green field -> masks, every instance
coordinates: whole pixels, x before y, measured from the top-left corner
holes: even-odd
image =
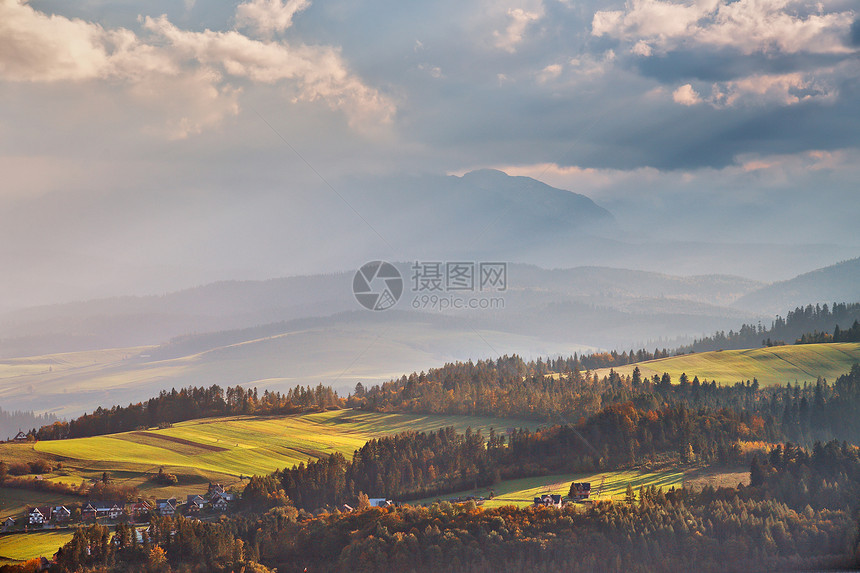
[[[57,550],[72,538],[73,532],[68,530],[22,534],[0,535],[0,562],[5,559],[12,562],[23,561],[33,558],[44,556],[50,559]]]
[[[495,486],[445,495],[441,499],[471,496],[489,498],[491,490],[495,493],[494,499],[485,501],[482,507],[491,508],[512,505],[523,507],[532,505],[534,497],[545,494],[557,494],[567,496],[572,482],[592,482],[592,500],[621,501],[624,497],[629,483],[638,494],[639,487],[654,485],[667,490],[672,487],[681,487],[685,482],[684,470],[674,469],[660,472],[612,471],[593,473],[562,474],[503,481]],[[411,502],[417,504],[429,504],[438,499],[434,497]]]
[[[337,452],[348,457],[370,439],[409,430],[430,431],[451,425],[461,432],[470,427],[488,432],[489,428],[536,427],[535,421],[482,417],[375,413],[350,410],[335,410],[321,413],[288,416],[266,417],[242,416],[204,419],[179,423],[170,428],[66,440],[44,441],[33,444],[0,444],[0,458],[8,462],[48,459],[53,465],[63,462],[63,470],[46,475],[46,479],[78,485],[83,480],[99,479],[105,470],[115,482],[136,486],[149,498],[200,492],[209,480],[239,487],[242,477],[262,474]],[[27,506],[39,503],[66,503],[80,499],[0,487],[0,517],[21,514]],[[147,479],[161,467],[179,477],[179,484],[168,487],[159,486]]]
[[[832,383],[839,375],[847,373],[855,362],[860,362],[860,343],[834,343],[828,344],[792,345],[742,350],[730,350],[700,353],[660,359],[615,368],[622,375],[632,374],[634,368],[638,366],[644,378],[668,372],[675,383],[683,372],[691,379],[696,375],[701,380],[714,380],[722,384],[731,384],[756,378],[762,386],[801,382],[815,382],[820,375]],[[600,377],[608,373],[609,369],[601,369],[596,371]]]
[[[337,452],[349,456],[369,439],[409,430],[427,431],[450,425],[463,432],[468,425],[477,428],[535,427],[535,422],[495,418],[373,413],[348,410],[335,410],[324,413],[274,417],[253,417],[245,416],[197,420],[179,423],[167,429],[132,432],[78,439],[38,442],[33,447],[34,451],[63,460],[67,466],[73,461],[90,462],[89,468],[105,462],[116,468],[141,469],[164,466],[182,473],[214,472],[238,477],[266,473]]]

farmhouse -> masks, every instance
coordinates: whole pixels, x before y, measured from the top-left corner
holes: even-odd
[[[128,509],[130,514],[135,521],[144,521],[148,519],[151,513],[153,506],[149,502],[139,499],[136,503],[131,504]]]
[[[170,498],[168,499],[160,499],[156,500],[156,509],[159,514],[163,516],[173,516],[179,504],[175,498]]]
[[[207,502],[203,496],[194,494],[188,494],[186,504],[188,513],[196,513],[205,508]]]
[[[588,499],[590,495],[591,489],[591,482],[573,482],[571,486],[569,497],[574,499],[576,501],[582,501]]]
[[[82,520],[86,520],[94,521],[100,518],[107,518],[111,520],[117,520],[124,511],[124,504],[117,502],[91,501],[83,506],[81,514]]]
[[[54,522],[59,523],[63,523],[67,522],[71,519],[72,515],[70,510],[64,506],[57,506],[52,509],[52,514],[51,518]]]
[[[369,503],[370,507],[387,507],[393,505],[393,502],[384,498],[370,498]]]
[[[13,528],[16,523],[15,519],[11,517],[8,517],[3,523],[3,531],[7,531],[12,528]]]
[[[17,442],[26,442],[27,440],[27,435],[24,433],[19,429],[18,433],[15,436],[12,440],[12,441]]]
[[[217,510],[222,511],[226,510],[228,506],[228,500],[226,494],[220,493],[222,494],[214,493],[210,498],[210,503],[213,508]]]
[[[40,525],[49,522],[51,518],[51,507],[32,507],[28,512],[29,520],[29,524],[34,525]]]
[[[534,498],[534,506],[553,507],[562,508],[562,496],[554,494],[546,494]]]

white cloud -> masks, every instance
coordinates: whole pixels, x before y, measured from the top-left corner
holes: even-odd
[[[376,90],[365,85],[347,69],[338,49],[327,46],[311,46],[301,45],[294,47],[281,43],[253,40],[236,31],[218,32],[209,30],[194,32],[180,29],[162,16],[158,18],[145,18],[144,27],[167,41],[174,52],[182,59],[195,61],[204,66],[221,66],[229,76],[248,79],[254,82],[271,84],[286,80],[292,80],[297,86],[296,101],[324,101],[333,109],[341,109],[346,112],[351,125],[369,125],[390,122],[394,113],[394,104]]]
[[[0,77],[16,81],[50,82],[67,80],[76,81],[106,76],[113,50],[127,47],[131,34],[126,30],[107,31],[99,25],[80,20],[48,15],[37,11],[25,3],[17,0],[0,0]]]
[[[674,102],[687,106],[692,106],[701,103],[701,98],[697,92],[693,88],[691,84],[686,84],[679,87],[672,94]]]
[[[785,53],[849,53],[855,50],[845,44],[855,14],[852,10],[826,11],[829,4],[839,10],[840,6],[833,2],[804,0],[690,0],[681,2],[668,0],[630,0],[623,11],[596,11],[592,21],[592,34],[596,36],[608,36],[634,43],[633,52],[639,55],[650,55],[650,49],[656,47],[663,51],[670,51],[689,44],[736,49],[746,54],[778,52]]]
[[[837,89],[826,81],[801,72],[783,74],[763,74],[753,75],[729,81],[713,83],[710,96],[704,98],[689,84],[682,85],[673,91],[672,98],[675,103],[686,106],[708,103],[714,107],[721,108],[768,104],[788,106],[812,100],[823,101],[834,101],[838,94]],[[832,75],[833,69],[821,71],[825,75]]]
[[[368,127],[389,123],[396,109],[393,102],[350,72],[338,49],[330,46],[292,46],[287,43],[255,40],[236,31],[219,32],[208,30],[196,32],[181,29],[170,22],[166,16],[141,18],[144,36],[124,28],[106,29],[98,24],[40,12],[20,0],[0,0],[0,80],[28,82],[101,81],[120,85],[142,106],[161,109],[167,133],[172,137],[184,137],[218,124],[224,117],[238,113],[240,89],[231,82],[246,81],[256,84],[284,83],[293,87],[293,101],[322,101],[331,108],[345,112],[351,127]],[[261,32],[284,30],[289,25],[293,14],[308,5],[306,0],[289,0],[285,3],[255,0],[241,5],[237,19]]]
[[[222,81],[222,75],[212,68],[202,67],[176,77],[164,75],[152,75],[144,82],[138,82],[129,87],[129,94],[142,108],[155,108],[165,119],[163,125],[145,128],[147,132],[165,136],[169,139],[184,139],[218,126],[226,117],[238,115],[240,110],[239,100],[242,90]],[[172,97],[164,98],[164,93],[170,93]]]
[[[507,9],[507,15],[509,22],[506,28],[503,32],[498,30],[494,32],[495,44],[497,48],[502,49],[510,53],[515,53],[519,44],[523,41],[524,34],[528,26],[533,22],[540,20],[544,14],[544,9],[542,3],[533,8],[524,8],[520,7]]]
[[[310,0],[252,0],[238,5],[236,12],[236,23],[241,28],[249,28],[261,36],[267,38],[276,32],[282,32],[291,26],[294,15],[310,6]]]
[[[796,72],[785,74],[769,74],[755,75],[714,85],[711,101],[717,106],[732,106],[753,103],[772,103],[786,106],[812,100],[827,101],[835,99],[838,94],[836,89],[825,81],[804,73]]]
[[[539,83],[545,83],[558,78],[562,72],[562,66],[558,64],[552,64],[547,66],[543,69],[537,74],[537,79]]]
[[[633,54],[645,57],[649,57],[653,54],[653,50],[647,42],[639,40],[631,49],[631,51]]]

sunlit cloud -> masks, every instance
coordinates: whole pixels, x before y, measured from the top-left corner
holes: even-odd
[[[846,41],[856,14],[851,11],[827,11],[828,5],[834,2],[802,0],[699,0],[682,2],[665,0],[633,0],[627,3],[624,10],[598,11],[593,15],[592,35],[613,37],[633,44],[632,51],[641,56],[651,56],[655,49],[664,52],[691,46],[706,46],[740,51],[745,54],[778,52],[791,54],[801,52],[825,54],[830,53],[844,54],[857,50]]]
[[[358,128],[388,124],[394,116],[395,106],[391,99],[366,84],[350,70],[336,47],[299,45],[253,39],[235,30],[220,32],[208,30],[197,32],[182,29],[169,21],[167,16],[141,18],[142,34],[124,28],[107,29],[98,24],[41,12],[22,1],[0,0],[0,79],[16,82],[62,82],[77,81],[121,82],[136,101],[162,102],[164,107],[166,131],[170,137],[185,137],[220,123],[222,118],[239,113],[242,87],[238,82],[257,84],[286,83],[294,88],[293,101],[324,102],[329,108],[344,112],[351,126]],[[282,31],[291,25],[293,14],[309,5],[306,1],[254,1],[239,5],[237,22],[263,35]]]

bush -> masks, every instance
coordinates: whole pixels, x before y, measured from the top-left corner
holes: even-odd
[[[178,483],[178,479],[176,475],[169,473],[165,472],[163,466],[156,475],[152,476],[151,480],[161,485],[169,486],[171,485],[175,485]]]
[[[29,472],[33,474],[38,474],[51,473],[52,469],[51,465],[48,461],[40,459],[35,461],[28,462]]]
[[[30,473],[30,469],[27,463],[15,462],[8,465],[8,474],[14,476],[19,476],[26,475]]]

